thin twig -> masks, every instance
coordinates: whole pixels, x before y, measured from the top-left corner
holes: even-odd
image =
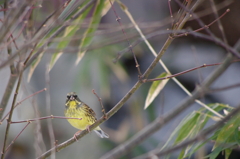
[[[11,121],[10,124],[16,124],[20,123],[29,122],[41,120],[48,119],[56,119],[54,118],[59,119],[73,119],[82,120],[82,118],[75,118],[69,117],[55,116],[51,115],[51,116],[42,117],[38,118],[25,120],[15,121]]]
[[[0,69],[4,67],[10,63],[11,65],[13,61],[22,51],[25,55],[26,51],[25,50],[30,47],[32,47],[33,42],[35,44],[30,53],[30,54],[25,61],[25,64],[24,69],[26,69],[36,58],[42,52],[46,45],[48,45],[54,37],[55,37],[63,30],[68,26],[70,25],[71,21],[73,21],[75,19],[82,13],[97,0],[92,0],[89,2],[73,16],[72,17],[71,19],[66,21],[48,40],[46,40],[45,44],[42,45],[34,55],[32,58],[32,55],[33,53],[36,46],[37,46],[39,39],[45,35],[45,32],[42,32],[38,37],[34,37],[36,38],[29,41],[29,42],[24,45],[12,55],[4,62],[0,64]],[[9,81],[2,99],[0,106],[2,109],[2,111],[0,111],[0,118],[1,118],[3,114],[7,104],[13,88],[16,81],[18,77],[18,75],[14,74],[13,73],[10,77]],[[22,8],[26,7],[26,5],[24,2]],[[0,41],[2,40],[1,38]],[[30,58],[31,56],[31,60]]]
[[[210,27],[212,25],[217,22],[229,12],[230,12],[230,9],[227,9],[223,14],[214,20],[210,23],[200,28],[193,31],[194,32],[198,32]],[[188,35],[188,32],[184,33],[180,34],[174,36],[176,37],[180,37]]]
[[[27,2],[23,1],[25,2],[20,3],[20,6],[16,8],[14,12],[8,12],[4,19],[5,19],[4,24],[6,25],[2,25],[0,34],[0,43],[2,43],[2,41],[3,41],[6,36],[7,38],[9,34],[10,35],[9,31],[11,31],[9,30],[13,28],[12,27],[19,17],[19,15],[23,15],[21,14],[28,9],[29,9]]]
[[[0,106],[2,109],[2,111],[0,113],[0,118],[2,118],[2,116],[5,110],[7,104],[11,95],[11,93],[14,87],[14,85],[16,81],[18,76],[15,74],[11,74],[9,79],[8,83],[4,92],[4,94],[1,101]]]
[[[129,18],[141,36],[141,37],[148,47],[149,49],[156,58],[157,54],[156,52],[146,38],[139,27],[138,26],[134,19],[133,19],[131,15],[128,11],[129,10],[124,10],[126,14]],[[213,110],[207,106],[202,102],[198,100],[195,101],[195,102],[212,112],[219,117],[222,118],[223,116],[217,112]],[[177,85],[183,90],[184,90],[184,92],[190,96],[191,96],[191,94],[178,80],[174,77],[172,78]],[[171,73],[166,66],[160,59],[159,62],[166,72],[171,75]],[[173,31],[171,34],[171,35],[175,35],[177,33]],[[144,79],[141,80],[144,82]],[[183,19],[187,20],[186,18]]]
[[[239,87],[240,87],[240,83],[236,83],[238,84],[234,84],[232,85],[219,88],[215,88],[209,89],[209,91],[207,92],[212,93],[222,91],[228,90],[229,89],[233,89]]]
[[[175,74],[161,78],[149,79],[143,79],[143,82],[151,82],[156,81],[163,80],[179,76],[180,75],[182,75],[189,72],[202,68],[212,66],[220,65],[222,63],[217,63],[213,64],[204,64],[200,66],[189,69]]]
[[[7,152],[12,144],[15,142],[20,135],[26,128],[31,122],[28,122],[20,132],[15,138],[9,145],[6,149],[5,152]]]
[[[187,146],[192,144],[196,142],[202,141],[203,142],[208,140],[210,139],[206,139],[207,135],[208,135],[223,125],[232,118],[239,113],[240,109],[240,105],[239,105],[225,117],[221,120],[214,124],[215,125],[210,126],[204,130],[203,130],[194,137],[191,139],[189,139],[176,145],[171,147],[172,148],[164,149],[165,150],[156,149],[151,151],[146,154],[139,156],[133,159],[142,159],[151,158],[151,156],[155,156],[160,157],[164,155],[172,153],[177,150],[187,147]]]
[[[227,50],[227,51],[231,53],[238,58],[240,58],[240,55],[238,51],[234,48],[233,48],[227,44],[223,41],[216,37],[209,36],[205,34],[203,34],[196,32],[189,32],[189,34],[193,35],[193,36],[208,40],[214,42],[222,47]]]
[[[13,63],[10,63],[10,65],[11,75],[7,86],[3,97],[0,105],[3,109],[2,113],[1,111],[0,113],[0,117],[1,119],[4,112],[9,99],[11,94],[16,81],[18,77],[18,75]],[[17,48],[17,54],[16,52],[13,56],[9,57],[10,58],[6,61],[12,61],[18,54],[19,56],[21,51]],[[26,60],[23,65],[25,66],[26,63],[28,61]],[[7,63],[9,62],[5,62],[5,65],[9,64]],[[20,73],[21,75],[21,72]]]
[[[94,89],[92,91],[95,96],[97,97],[100,104],[102,108],[102,111],[104,118],[108,119],[107,118],[107,117],[104,107],[102,103],[102,99],[98,96]]]
[[[181,113],[187,108],[190,107],[193,102],[198,98],[202,96],[213,82],[224,72],[231,63],[232,58],[233,59],[231,54],[228,54],[224,61],[222,65],[218,66],[218,68],[210,75],[208,77],[202,84],[201,87],[197,87],[192,94],[192,96],[188,97],[171,111],[167,114],[162,117],[159,117],[146,127],[135,135],[130,139],[129,140],[110,151],[100,158],[101,159],[109,159],[118,158],[122,156],[131,150],[137,145],[139,144],[155,132],[162,128],[163,126]]]
[[[133,51],[132,46],[131,47],[130,42],[123,28],[120,20],[122,19],[118,16],[116,11],[111,1],[112,0],[109,0],[110,4],[111,4],[112,10],[113,10],[116,17],[116,20],[119,24],[121,28],[122,32],[126,38],[126,40],[128,44],[129,49],[131,52],[134,58],[136,66],[138,71],[139,77],[143,76],[142,75],[141,71],[140,70],[140,66],[137,60],[136,56]],[[126,9],[126,6],[121,5],[120,7],[124,10]],[[117,1],[118,3],[118,0]]]
[[[130,90],[112,109],[107,113],[108,119],[118,111],[123,105],[135,92],[143,83],[140,79]],[[173,38],[169,36],[162,48],[159,52],[157,56],[153,61],[145,72],[142,76],[142,78],[147,78],[157,64],[158,62],[165,52],[170,45],[173,40]],[[56,147],[54,147],[49,150],[37,158],[45,158],[49,156],[53,151],[60,150],[70,145],[76,141],[74,137],[65,142],[61,144],[60,144]],[[92,130],[98,126],[106,120],[104,117],[102,117],[89,127],[90,130]],[[75,136],[78,139],[82,138],[84,136],[89,132],[85,130],[79,134]],[[177,29],[181,29],[180,27]]]
[[[172,23],[171,26],[173,27],[174,20],[173,17],[172,9],[171,4],[171,0],[168,0],[168,3],[169,11]]]
[[[194,100],[196,101],[197,96],[201,96],[205,92],[206,92],[210,85],[224,72],[231,63],[233,59],[233,58],[232,54],[228,54],[221,66],[220,64],[218,67],[212,74],[208,76],[202,84],[201,87],[197,87],[190,97],[186,98],[181,104],[169,113],[167,114],[163,117],[159,117],[153,122],[146,127],[134,136],[129,140],[122,144],[117,147],[103,156],[102,159],[114,158],[118,158],[118,157],[123,155],[129,151],[134,147],[140,143],[156,131],[162,128],[162,126],[166,124],[167,122],[171,120],[179,114],[185,109],[190,106],[190,105]],[[239,50],[240,44],[240,40],[235,44],[235,48]]]
[[[230,47],[229,48],[228,44],[223,41],[222,41],[218,38],[210,31],[208,27],[205,27],[205,25],[202,20],[197,17],[197,15],[183,5],[181,3],[179,0],[175,0],[178,4],[178,5],[182,7],[187,11],[194,17],[201,27],[204,27],[205,31],[210,35],[210,37],[202,35],[202,37],[206,37],[204,38],[208,37],[207,39],[211,40],[224,47],[228,51],[232,53],[237,57],[240,58],[240,54]],[[226,10],[230,11],[229,9]],[[225,40],[227,39],[222,39]],[[191,34],[193,34],[192,32]]]
[[[18,70],[20,70],[20,74],[18,80],[17,87],[16,87],[14,96],[11,107],[9,115],[8,122],[6,128],[5,134],[4,136],[4,140],[3,144],[2,151],[1,159],[4,159],[5,154],[5,150],[7,142],[8,135],[9,133],[10,125],[11,121],[14,108],[17,98],[19,89],[20,89],[20,86],[22,78],[23,69],[23,65],[20,65],[21,68]]]
[[[43,89],[34,93],[30,95],[18,102],[17,103],[14,107],[14,109],[23,102],[29,98],[33,97],[35,95],[40,93],[47,90],[46,89],[46,88]],[[10,112],[8,112],[0,121],[0,125],[1,125],[4,119],[8,116]]]
[[[98,0],[91,0],[81,9],[76,13],[68,20],[63,23],[46,41],[45,40],[41,47],[38,48],[38,50],[31,58],[28,62],[28,64],[24,67],[26,68],[34,61],[45,48],[47,45],[51,43],[53,39],[67,27],[71,24],[71,22],[75,19],[81,14],[89,7],[95,2]],[[38,43],[40,39],[46,35],[46,29],[45,32],[43,31],[40,33],[37,34],[39,35],[35,37],[24,45],[11,56],[10,55],[9,59],[4,62],[1,63],[0,68],[0,69],[4,67],[10,63],[14,62],[13,61],[19,53],[23,52],[24,54],[23,50],[24,52],[26,48],[32,47],[32,43],[37,44],[37,41]],[[58,24],[57,22],[56,24]],[[54,27],[53,25],[52,27]]]
[[[154,52],[156,52],[151,49],[153,47],[149,47],[150,43],[149,45],[146,39],[150,38],[151,37],[163,34],[172,33],[172,35],[175,37],[173,38],[178,37],[179,37],[188,35],[188,31],[183,31],[183,30],[179,32],[183,32],[181,34],[177,33],[179,30],[175,31],[174,30],[170,31],[172,30],[165,31],[161,31],[158,33],[155,32],[148,36],[144,36],[142,32],[138,26],[135,21],[132,17],[129,11],[125,8],[124,10],[126,14],[129,18],[133,24],[135,28],[139,33],[141,36],[142,37],[137,40],[138,41],[143,40],[148,46],[151,51]],[[215,22],[221,18],[226,15],[227,11],[228,13],[229,11],[228,9],[226,12],[222,14],[219,18],[211,22],[210,24],[206,25],[208,27],[209,27],[215,23]],[[123,50],[125,51],[118,52],[118,57],[116,59],[118,60],[121,55],[125,52],[130,50],[130,48],[126,48],[126,49]],[[205,29],[204,27],[206,27],[204,26],[200,28],[193,31],[191,32],[198,32]],[[120,6],[124,6],[124,4],[122,4],[122,3],[118,1],[118,4],[119,2]],[[135,41],[134,44],[131,45],[131,48],[137,44]]]
[[[15,40],[20,36],[23,31],[23,30],[25,27],[27,23],[27,20],[26,20],[23,22],[24,16],[26,16],[26,19],[29,19],[29,18],[31,14],[27,14],[28,10],[26,10],[26,14],[25,12],[22,16],[21,14],[21,19],[19,20],[19,24],[20,22],[24,24],[22,26],[21,28],[18,33],[17,32],[15,39],[12,34],[14,31],[16,30],[11,30],[12,33],[10,33],[9,37],[10,36],[12,39],[13,40],[9,40],[6,44],[5,42],[4,45],[0,47],[0,50],[4,49],[6,47],[12,43],[13,41],[14,43],[16,48],[18,49],[18,47],[16,45]],[[30,13],[32,12],[32,7],[29,9]],[[1,22],[3,22],[2,19]],[[15,29],[17,29],[16,27]]]

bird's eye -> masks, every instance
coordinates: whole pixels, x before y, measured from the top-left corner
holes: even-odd
[[[77,98],[77,95],[73,95],[74,98]]]
[[[70,98],[69,94],[68,96],[67,94],[67,98]]]

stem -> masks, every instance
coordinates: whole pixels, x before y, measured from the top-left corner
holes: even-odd
[[[225,60],[222,65],[221,65],[205,80],[201,86],[202,87],[197,87],[193,93],[192,92],[192,96],[187,97],[180,105],[176,106],[176,108],[167,114],[162,117],[159,117],[146,127],[130,139],[124,143],[120,145],[104,155],[99,159],[107,159],[118,158],[122,156],[133,149],[136,145],[138,145],[143,141],[153,134],[155,132],[162,128],[162,127],[185,110],[186,108],[190,107],[193,102],[198,98],[202,96],[207,90],[210,85],[224,72],[231,63],[231,62],[233,58],[231,54],[228,54]]]
[[[240,109],[240,105],[232,111],[225,117],[212,126],[210,126],[204,130],[203,130],[197,135],[191,139],[188,139],[188,140],[178,144],[170,148],[164,150],[158,149],[153,150],[149,152],[146,154],[139,156],[133,159],[142,159],[151,158],[151,157],[156,155],[158,157],[168,154],[172,153],[172,152],[186,147],[195,142],[200,141],[204,142],[210,139],[205,139],[207,135],[211,133],[218,128],[219,128],[232,118],[238,113],[239,113]]]
[[[22,66],[21,65],[20,63],[20,66],[21,68],[20,69],[21,71],[19,76],[17,85],[14,96],[10,112],[7,125],[5,133],[4,142],[3,146],[2,151],[1,159],[4,159],[5,153],[6,144],[9,132],[11,120],[13,112],[17,97],[21,82],[22,78],[23,69],[22,69],[24,67]]]

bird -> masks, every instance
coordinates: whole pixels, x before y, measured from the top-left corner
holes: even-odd
[[[87,129],[90,133],[89,126],[93,124],[97,121],[97,120],[95,112],[86,104],[82,101],[80,99],[77,95],[76,92],[71,92],[67,94],[67,95],[65,107],[66,108],[64,112],[66,118],[81,118],[81,120],[77,119],[67,119],[70,124],[74,127],[80,130],[74,134],[74,137],[77,141],[76,135],[80,133],[81,131]],[[104,138],[109,138],[109,134],[105,133],[99,126],[95,128],[94,131],[99,137]]]

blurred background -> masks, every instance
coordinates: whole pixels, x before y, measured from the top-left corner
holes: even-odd
[[[79,64],[75,65],[76,53],[70,49],[77,46],[72,39],[68,50],[66,49],[49,73],[47,71],[50,60],[56,45],[51,45],[36,68],[29,82],[27,81],[29,69],[25,70],[17,102],[37,91],[48,88],[45,92],[40,93],[23,102],[13,113],[13,121],[23,120],[52,115],[57,116],[64,116],[66,94],[73,91],[77,93],[81,100],[88,104],[96,113],[98,118],[102,116],[101,107],[98,100],[92,92],[93,88],[101,98],[106,111],[110,110],[131,88],[138,81],[138,72],[131,52],[127,52],[115,63],[113,62],[119,52],[128,46],[112,9],[102,18],[89,49]],[[148,91],[151,83],[145,83],[124,105],[115,115],[101,125],[102,129],[109,134],[110,139],[101,139],[92,132],[68,147],[56,153],[56,158],[60,159],[69,158],[99,158],[107,152],[125,141],[138,132],[155,119],[173,108],[187,96],[173,81],[171,79],[147,110],[143,109]],[[192,36],[176,38],[164,55],[162,60],[173,74],[205,64],[221,63],[226,56],[227,51],[214,43]],[[171,24],[168,1],[122,0],[143,32],[147,34],[166,30],[171,28]],[[32,158],[51,148],[47,120],[37,122],[33,122],[29,125],[15,142],[7,153],[6,158]],[[228,0],[214,0],[220,16],[228,7],[231,11],[220,19],[229,45],[234,46],[240,36],[240,21],[238,21],[240,1]],[[173,120],[163,128],[145,141],[123,158],[130,158],[147,152],[158,146],[163,146],[173,130],[185,116],[194,110],[199,109],[199,105],[195,104],[189,109]],[[225,103],[233,107],[239,104],[240,87],[210,93],[201,100],[205,103]],[[193,91],[195,87],[203,81],[217,66],[204,68],[176,77],[189,91]],[[64,119],[47,119],[52,121],[56,143],[61,143],[72,137],[78,130],[74,128]],[[233,63],[221,77],[213,84],[212,88],[219,88],[240,83],[239,63]],[[42,0],[42,7],[35,9],[34,27],[39,27],[43,22],[59,4],[63,4],[67,0],[54,0],[48,1]],[[144,43],[140,42],[133,49],[143,73],[155,58]],[[127,17],[118,4],[114,2],[114,7],[119,17],[123,28],[132,43],[140,37]],[[209,2],[205,0],[196,11],[206,25],[216,19]],[[160,50],[169,35],[167,33],[148,39],[156,52]],[[1,83],[0,88],[0,97],[2,97],[10,75],[9,67],[0,70]],[[11,124],[8,143],[13,140],[26,124]],[[158,65],[148,78],[154,78],[165,71]],[[194,19],[186,23],[185,28],[197,29],[200,27]],[[217,23],[209,27],[213,33],[221,39],[221,35]],[[172,11],[175,16],[180,7],[175,3],[171,2]],[[50,97],[51,114],[47,114],[47,98]],[[9,111],[13,97],[12,93],[4,115]],[[0,127],[0,134],[5,134],[6,121]],[[1,52],[1,63],[7,58],[7,53]],[[206,153],[210,151],[212,144],[205,148]],[[83,32],[79,31],[75,36],[82,36]],[[4,135],[0,135],[0,144],[3,140]],[[107,44],[115,40],[113,44]],[[177,158],[177,154],[171,158]],[[88,16],[91,17],[91,11]]]

